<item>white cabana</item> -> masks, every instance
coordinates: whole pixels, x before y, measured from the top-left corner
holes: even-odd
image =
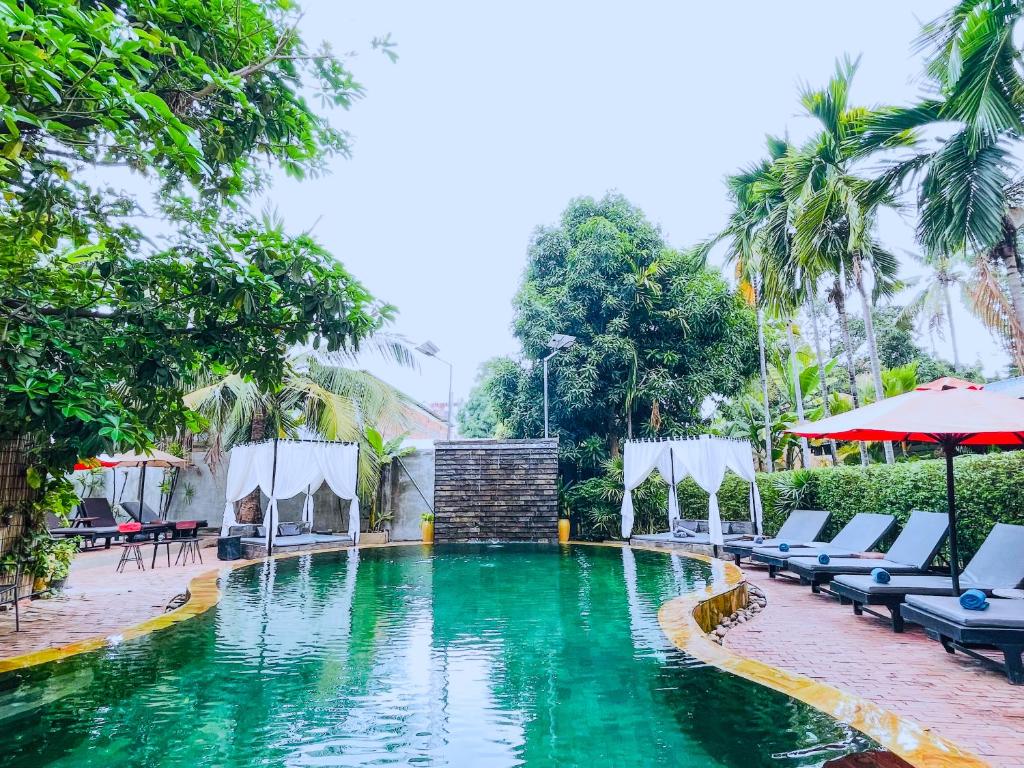
[[[661,478],[669,487],[668,517],[670,529],[674,521],[680,517],[676,490],[679,482],[688,476],[709,494],[709,538],[712,544],[724,544],[717,494],[728,468],[750,483],[749,506],[751,519],[757,532],[761,532],[762,520],[761,500],[756,484],[752,450],[748,441],[706,436],[695,438],[644,440],[630,440],[625,443],[623,460],[625,490],[622,505],[622,537],[628,539],[632,533],[634,515],[631,492],[656,470]]]
[[[278,500],[287,499],[304,492],[303,521],[311,524],[313,520],[313,495],[325,481],[334,494],[350,501],[348,533],[354,543],[358,543],[360,525],[357,487],[358,445],[350,443],[304,440],[273,439],[262,442],[239,445],[231,449],[226,485],[226,501],[221,535],[226,535],[230,526],[237,525],[234,504],[259,487],[269,500],[262,522],[268,533],[268,552],[278,521]]]

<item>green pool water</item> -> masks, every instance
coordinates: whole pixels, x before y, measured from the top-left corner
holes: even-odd
[[[665,601],[717,578],[708,564],[658,553],[591,546],[456,545],[401,547],[315,555],[276,561],[230,572],[222,601],[206,614],[135,641],[0,677],[0,766],[381,766],[734,766],[808,766],[872,746],[864,736],[789,698],[700,664],[672,647],[659,628],[656,609]]]

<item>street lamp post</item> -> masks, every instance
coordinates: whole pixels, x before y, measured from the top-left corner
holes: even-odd
[[[552,358],[561,350],[569,348],[575,342],[576,338],[572,336],[560,334],[554,334],[548,342],[548,347],[553,351],[543,358],[543,400],[544,422],[544,438],[549,438],[549,419],[548,396],[548,362]]]
[[[451,441],[453,432],[453,367],[451,363],[439,357],[437,353],[441,350],[434,343],[428,340],[418,345],[415,349],[426,356],[431,357],[448,366],[449,370],[448,404],[447,413],[447,440]]]

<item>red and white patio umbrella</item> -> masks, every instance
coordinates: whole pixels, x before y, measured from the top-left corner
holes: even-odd
[[[942,446],[945,456],[951,569],[954,592],[960,595],[953,464],[957,446],[1024,446],[1024,401],[984,391],[981,385],[947,377],[919,387],[912,392],[879,401],[861,408],[814,422],[798,424],[788,432],[800,436],[818,439],[828,438],[849,441],[905,441],[937,444]]]

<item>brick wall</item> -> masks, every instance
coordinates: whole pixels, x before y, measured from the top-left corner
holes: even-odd
[[[539,440],[484,440],[440,441],[435,443],[435,473],[434,492],[435,540],[439,542],[493,540],[524,541],[553,541],[557,539],[558,498],[557,494],[558,444],[556,439]]]

